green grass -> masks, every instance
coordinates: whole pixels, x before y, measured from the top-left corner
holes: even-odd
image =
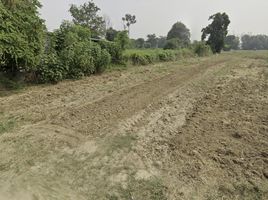
[[[16,124],[16,120],[13,118],[10,118],[2,120],[0,122],[0,135],[2,134],[10,131],[13,130]]]
[[[167,188],[163,185],[162,180],[156,177],[146,180],[137,180],[133,177],[129,177],[128,184],[126,188],[122,188],[121,186],[118,186],[117,190],[117,194],[111,194],[107,195],[107,199],[110,200],[120,200],[118,199],[127,200],[135,199],[140,200],[167,200],[166,194],[166,190]]]

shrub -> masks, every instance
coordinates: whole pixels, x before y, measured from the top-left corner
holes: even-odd
[[[101,47],[103,49],[107,50],[111,57],[111,62],[114,64],[122,64],[123,62],[123,51],[120,46],[120,45],[114,42],[110,42],[102,40],[103,41],[99,41],[98,43]]]
[[[204,42],[197,42],[193,44],[193,49],[195,54],[201,57],[203,56],[207,56],[212,54],[212,52],[210,46],[205,44]]]
[[[131,62],[131,64],[136,65],[145,65],[161,61],[165,62],[166,61],[173,61],[177,60],[181,58],[188,57],[193,57],[194,55],[194,53],[190,50],[180,49],[182,50],[168,50],[156,49],[152,50],[147,49],[149,50],[127,50],[124,54],[124,60],[128,62]]]
[[[0,47],[1,51],[0,60],[0,71],[7,73],[15,77],[18,72],[33,70],[40,61],[40,55],[42,51],[43,45],[43,41],[44,25],[38,14],[38,10],[41,5],[37,0],[35,1],[19,1],[13,2],[15,6],[9,6],[6,2],[8,1],[0,1],[0,28],[1,32],[0,37]]]
[[[36,71],[38,80],[41,83],[48,83],[46,82],[56,83],[62,80],[65,76],[66,70],[62,65],[59,60],[58,56],[55,54],[51,53],[51,54],[44,55],[44,56],[40,65],[38,68],[37,73]]]
[[[166,45],[165,44],[164,49],[178,49],[182,47],[181,42],[178,38],[172,38],[174,39],[167,40]]]
[[[111,56],[108,52],[108,51],[104,49],[102,50],[101,51],[101,55],[95,67],[96,69],[96,73],[100,73],[104,72],[110,63],[111,61]]]

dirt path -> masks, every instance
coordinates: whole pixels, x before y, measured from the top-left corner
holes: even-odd
[[[267,79],[268,71],[265,53],[254,54],[248,53],[225,54],[208,58],[184,60],[178,63],[163,63],[152,66],[134,67],[124,71],[111,72],[77,81],[67,81],[57,85],[32,87],[18,94],[0,98],[0,199],[106,199],[110,200],[121,199],[213,199],[266,199],[268,194],[268,114],[268,84]]]

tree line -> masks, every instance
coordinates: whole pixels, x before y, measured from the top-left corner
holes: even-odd
[[[202,41],[191,42],[190,37],[190,30],[181,22],[176,22],[171,28],[166,36],[156,36],[156,34],[148,34],[146,39],[141,38],[135,39],[129,39],[131,26],[138,22],[135,15],[127,14],[121,18],[124,25],[123,30],[115,30],[111,25],[108,18],[100,16],[100,9],[92,0],[81,5],[71,5],[69,11],[72,17],[72,21],[63,21],[58,29],[51,32],[47,30],[43,19],[40,18],[38,11],[41,7],[39,0],[0,0],[0,73],[12,78],[24,73],[27,80],[43,83],[48,82],[57,82],[64,79],[71,79],[103,72],[110,65],[121,65],[125,63],[127,58],[131,58],[133,63],[150,63],[151,60],[167,61],[172,59],[177,53],[169,51],[171,50],[187,48],[199,56],[208,55],[208,52],[219,53],[223,50],[239,49],[239,39],[235,36],[227,36],[230,22],[228,15],[225,13],[217,13],[208,19],[212,22],[202,30]],[[125,50],[130,48],[141,49],[160,49],[169,50],[165,52],[148,53],[128,55],[124,57]],[[245,37],[242,38],[243,43],[242,47],[249,48],[257,48],[247,44],[252,40],[257,41],[261,40],[263,45],[264,38],[258,36],[257,38]]]

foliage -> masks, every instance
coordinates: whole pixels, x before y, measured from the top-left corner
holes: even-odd
[[[145,65],[154,63],[159,62],[173,61],[178,60],[181,58],[189,57],[193,57],[194,55],[192,51],[190,50],[181,49],[179,50],[171,50],[153,49],[149,49],[145,50],[127,50],[124,54],[124,59],[128,62],[129,62],[133,65]]]
[[[143,38],[139,38],[135,40],[135,47],[138,48],[144,48],[145,42],[145,40]]]
[[[135,15],[127,14],[126,13],[125,17],[122,18],[124,25],[125,30],[127,26],[128,30],[128,35],[130,32],[130,27],[131,25],[136,23],[137,21],[136,20],[136,16]]]
[[[120,31],[117,35],[115,39],[115,42],[119,45],[122,50],[125,50],[129,43],[129,39],[127,31]]]
[[[158,42],[157,38],[155,34],[151,34],[147,35],[147,41],[145,42],[150,43],[151,48],[157,48],[158,46]]]
[[[224,51],[237,50],[239,49],[240,40],[239,37],[238,37],[234,35],[228,35],[225,39]]]
[[[195,42],[193,45],[193,49],[195,54],[199,56],[199,57],[208,56],[212,53],[210,46],[205,44],[204,42]]]
[[[101,47],[101,48],[107,50],[107,51],[111,56],[111,62],[114,64],[122,64],[123,62],[123,51],[119,44],[114,42],[110,42],[102,40],[98,43]]]
[[[92,32],[92,36],[95,37],[104,35],[105,29],[105,22],[103,18],[98,15],[98,12],[101,10],[91,1],[88,2],[83,4],[84,5],[78,6],[72,4],[69,10],[73,18],[73,22],[78,25],[85,26],[83,27],[88,27],[91,31]]]
[[[110,27],[110,28],[106,30],[106,37],[105,35],[106,40],[110,41],[114,41],[119,31],[116,30]]]
[[[171,29],[168,33],[167,38],[167,40],[170,40],[175,38],[180,41],[180,42],[183,48],[189,45],[190,43],[190,31],[183,23],[179,22],[178,22],[174,24]]]
[[[211,48],[213,53],[220,53],[224,46],[224,44],[225,38],[228,33],[228,30],[227,30],[230,23],[229,16],[225,13],[217,13],[211,16],[210,16],[209,20],[213,20],[212,23],[205,28],[202,29],[202,41],[204,41],[208,36],[208,40],[206,42]]]
[[[164,47],[164,49],[178,49],[182,47],[183,46],[180,40],[181,39],[176,38],[172,38],[172,39],[166,41],[166,43]]]
[[[266,35],[243,35],[241,39],[242,43],[242,49],[245,50],[268,50],[268,36]]]
[[[50,54],[45,54],[42,59],[42,61],[39,66],[37,72],[38,77],[37,78],[39,83],[48,83],[46,82],[56,83],[60,81],[64,78],[66,71],[62,65],[58,57],[55,53],[48,53]]]
[[[158,48],[164,48],[167,42],[167,37],[163,36],[161,36],[157,38],[158,42]]]
[[[43,37],[44,29],[43,20],[40,19],[38,15],[38,10],[41,5],[37,0],[31,1],[17,1],[16,3],[8,1],[4,1],[5,3],[0,2],[0,27],[1,31],[0,36],[0,71],[10,74],[16,75],[18,72],[34,70],[36,66],[40,60],[40,54],[42,50],[43,44]]]
[[[49,41],[47,45],[47,51],[44,55],[41,63],[37,72],[38,77],[40,82],[50,82],[55,83],[63,79],[70,78],[75,79],[95,73],[99,73],[103,72],[111,61],[111,56],[107,50],[102,48],[99,44],[91,41],[91,33],[88,28],[65,21],[61,25],[59,30],[57,30],[53,33],[54,34],[50,33]]]

